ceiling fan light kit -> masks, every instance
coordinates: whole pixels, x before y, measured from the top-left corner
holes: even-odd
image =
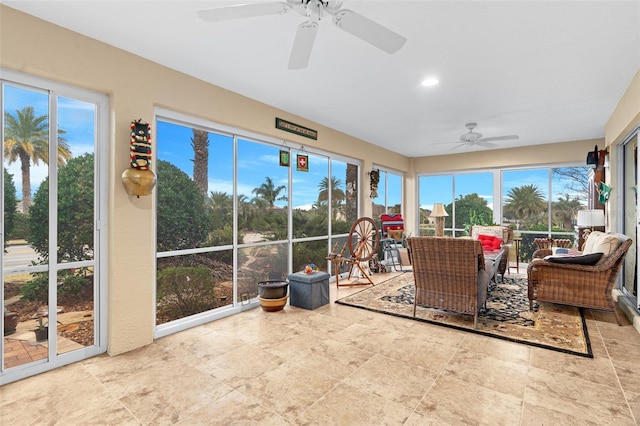
[[[341,9],[342,0],[288,0],[284,2],[240,4],[197,11],[198,16],[205,21],[213,23],[229,20],[249,18],[268,15],[283,14],[293,10],[307,18],[307,20],[298,26],[290,56],[288,69],[302,69],[307,67],[320,22],[326,16],[333,16],[333,22],[335,26],[389,54],[395,53],[405,44],[406,38],[366,17],[347,9]]]

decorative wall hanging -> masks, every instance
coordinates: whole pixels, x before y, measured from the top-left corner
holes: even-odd
[[[301,154],[297,154],[297,171],[306,172],[310,171],[309,170],[308,157],[309,156]]]
[[[280,150],[279,153],[279,165],[285,167],[289,167],[290,163],[290,154],[288,150]]]
[[[374,169],[369,173],[370,179],[370,188],[371,192],[370,194],[370,198],[377,198],[378,196],[377,191],[380,177],[379,176],[379,171],[378,169]]]
[[[598,202],[601,204],[606,204],[610,196],[611,189],[612,188],[603,182],[599,182],[596,186],[596,188],[598,195]]]
[[[129,195],[134,195],[138,197],[142,195],[150,195],[156,183],[156,177],[153,171],[150,169],[152,156],[151,141],[151,130],[149,124],[139,119],[131,122],[130,155],[130,167],[123,172],[122,177],[123,183],[126,190]]]

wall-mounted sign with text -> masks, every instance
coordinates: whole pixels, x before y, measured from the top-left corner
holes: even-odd
[[[276,128],[305,137],[315,140],[317,140],[318,131],[293,123],[287,121],[276,117],[275,122],[275,126]]]

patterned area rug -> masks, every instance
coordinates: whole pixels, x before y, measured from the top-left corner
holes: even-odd
[[[591,358],[593,356],[582,309],[542,302],[534,306],[534,311],[530,313],[527,292],[527,277],[513,275],[505,277],[504,282],[490,283],[486,310],[480,312],[477,329],[473,330],[473,317],[446,311],[422,307],[417,307],[415,319],[413,315],[413,300],[414,288],[412,271],[401,275],[338,300],[336,303],[381,313],[444,326],[516,342]]]

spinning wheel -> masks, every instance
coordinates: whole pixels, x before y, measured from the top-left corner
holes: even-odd
[[[377,252],[379,244],[379,237],[377,228],[375,222],[370,217],[362,217],[355,222],[351,228],[348,240],[349,248],[352,258],[361,262],[366,262],[372,258]]]
[[[340,253],[335,253],[336,246],[326,259],[335,263],[336,267],[336,286],[343,286],[361,285],[366,283],[361,283],[339,284],[339,265],[345,263],[350,264],[349,274],[347,279],[351,278],[354,268],[357,268],[367,280],[369,284],[374,285],[367,273],[362,267],[361,263],[369,261],[377,252],[379,244],[379,236],[377,227],[373,219],[366,217],[362,217],[357,220],[351,228],[348,238],[347,243],[344,244]],[[350,253],[350,257],[342,257],[347,245]]]

